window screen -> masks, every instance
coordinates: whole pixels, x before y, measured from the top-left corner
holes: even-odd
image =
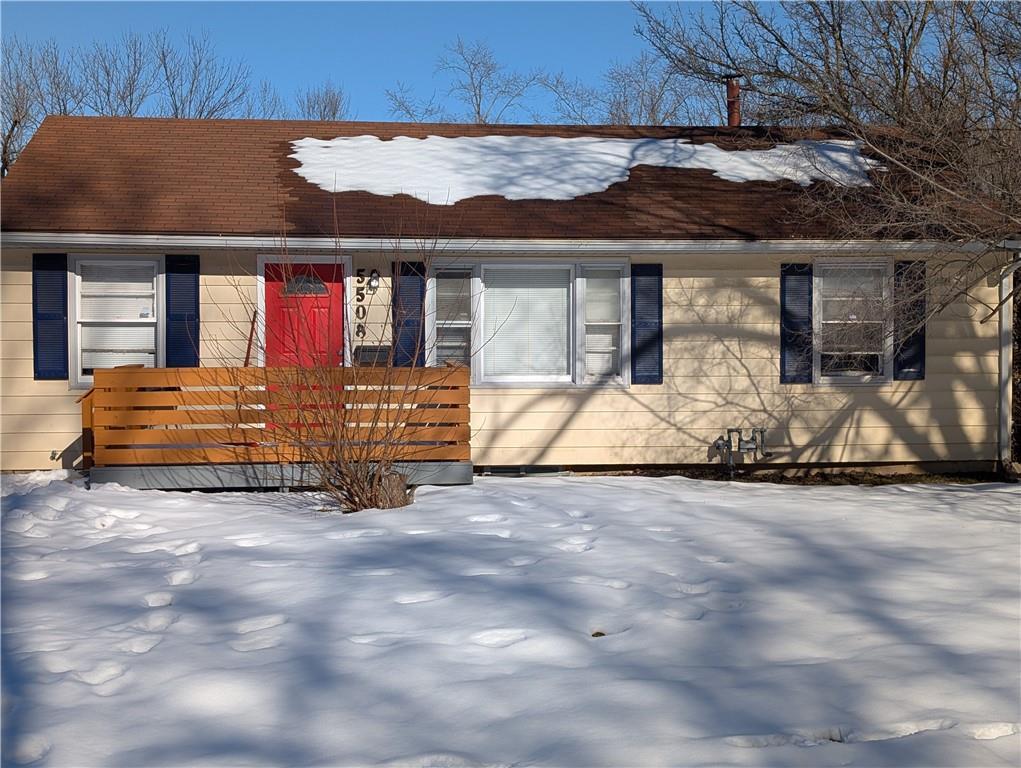
[[[885,264],[872,265],[818,266],[820,323],[818,341],[820,375],[825,376],[852,377],[881,376],[886,374],[887,301],[886,294],[887,268]]]

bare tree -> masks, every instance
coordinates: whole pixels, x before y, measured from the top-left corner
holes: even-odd
[[[849,236],[922,238],[957,243],[983,243],[993,250],[1008,236],[1021,232],[1021,17],[1021,5],[1005,3],[790,2],[775,6],[743,1],[717,4],[708,11],[682,5],[660,15],[658,7],[639,5],[640,33],[682,74],[710,85],[738,72],[752,101],[752,115],[761,121],[789,125],[828,126],[860,142],[866,152],[882,161],[887,171],[874,175],[872,188],[836,188],[821,184],[810,192],[826,195],[820,211],[841,219]]]
[[[397,116],[418,121],[438,119],[480,124],[496,123],[508,120],[512,116],[523,112],[528,98],[540,82],[541,74],[536,71],[525,73],[512,71],[498,61],[491,48],[482,41],[466,42],[459,37],[438,57],[435,72],[447,79],[446,95],[454,99],[464,111],[450,114],[436,102],[435,96],[425,101],[416,99],[408,87],[402,83],[385,93],[391,105],[391,113]]]
[[[95,41],[82,55],[82,72],[85,89],[84,102],[89,109],[100,115],[125,116],[129,117],[139,114],[154,91],[156,80],[156,71],[151,41],[139,34],[127,33],[112,42]]]
[[[159,115],[169,117],[206,119],[228,117],[243,111],[248,96],[251,71],[246,62],[221,59],[207,33],[186,35],[182,48],[175,45],[166,32],[162,31],[153,36],[152,42],[157,70],[157,80],[160,94]]]
[[[279,92],[269,81],[263,80],[260,84],[258,90],[248,92],[242,112],[242,116],[247,119],[285,119],[289,117],[289,110]]]
[[[319,85],[299,90],[296,96],[297,116],[302,119],[326,121],[338,121],[347,119],[349,114],[349,98],[342,87],[335,85],[330,79]]]
[[[34,53],[33,47],[14,36],[4,41],[2,56],[2,77],[0,81],[0,116],[2,120],[0,144],[0,176],[5,176],[27,141],[39,118],[31,72]]]
[[[457,122],[457,119],[452,116],[437,102],[435,93],[428,99],[420,99],[415,96],[411,88],[405,83],[399,81],[394,89],[386,89],[385,94],[390,105],[390,114],[395,117],[413,122]]]
[[[31,69],[37,103],[42,115],[71,115],[80,113],[85,102],[86,88],[82,74],[81,57],[77,51],[63,52],[53,39],[42,44],[36,49]]]
[[[584,124],[651,125],[710,124],[719,122],[720,102],[708,96],[701,82],[684,78],[661,57],[645,51],[628,63],[614,63],[605,73],[599,86],[588,85],[577,79],[569,79],[563,73],[540,77],[541,85],[552,95],[554,114],[559,121]]]

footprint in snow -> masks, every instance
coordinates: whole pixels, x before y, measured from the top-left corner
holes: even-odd
[[[131,638],[117,645],[116,648],[125,653],[129,653],[139,655],[147,653],[157,646],[164,638],[159,635],[139,635],[141,636]]]
[[[466,518],[467,522],[478,523],[493,523],[502,522],[506,520],[505,516],[498,514],[482,514],[478,515],[473,515]]]
[[[677,582],[674,586],[677,591],[683,594],[690,595],[703,595],[712,592],[712,584],[708,581],[695,583],[689,582]]]
[[[185,544],[178,547],[173,550],[173,554],[177,556],[183,556],[195,554],[201,551],[202,547],[198,542],[191,542],[186,544]]]
[[[281,645],[281,639],[277,633],[262,634],[267,631],[281,626],[287,622],[287,617],[282,614],[269,614],[271,615],[258,616],[243,620],[235,625],[235,632],[243,637],[230,641],[229,646],[234,650],[240,652],[251,652],[273,648]]]
[[[515,556],[504,561],[506,565],[513,567],[523,567],[533,565],[539,562],[542,558],[531,556]]]
[[[171,605],[173,601],[173,594],[169,592],[152,592],[144,596],[143,600],[146,606],[151,608],[164,607]]]
[[[395,603],[405,605],[436,601],[447,597],[451,593],[435,590],[429,590],[398,595],[394,600]]]
[[[27,571],[11,573],[9,575],[10,578],[20,581],[36,581],[45,579],[49,577],[49,572],[42,570],[33,570],[31,571]]]
[[[581,510],[567,510],[566,513],[568,516],[574,519],[586,519],[591,517],[591,513]]]
[[[287,567],[298,564],[298,561],[286,560],[281,560],[265,561],[259,560],[261,561],[252,561],[248,563],[250,566],[264,568],[270,568]]]
[[[252,538],[234,539],[233,542],[236,546],[244,548],[250,548],[266,546],[272,543],[270,539],[263,537],[250,537]]]
[[[502,571],[495,568],[482,566],[482,567],[469,568],[460,572],[460,576],[470,577],[502,575]]]
[[[163,632],[179,619],[179,614],[169,610],[153,610],[130,624],[131,628],[151,633],[156,632]]]
[[[554,543],[553,546],[565,552],[579,553],[591,550],[596,539],[579,536],[575,536],[566,538]]]
[[[241,621],[235,625],[235,633],[243,635],[280,626],[287,622],[287,617],[282,614],[271,614],[267,615],[254,617]]]
[[[112,661],[105,661],[88,670],[82,671],[75,671],[72,676],[76,679],[90,686],[97,686],[107,683],[124,675],[128,671],[128,666]]]
[[[508,529],[490,529],[470,530],[465,532],[470,535],[489,536],[505,539],[511,539],[515,537],[512,531]]]
[[[197,575],[192,569],[184,569],[172,572],[166,575],[166,581],[172,586],[184,586],[192,583],[197,579]]]
[[[469,640],[474,644],[490,648],[505,648],[525,640],[529,636],[525,630],[516,628],[495,628],[478,632],[470,636]]]
[[[724,563],[729,562],[722,557],[717,555],[700,555],[695,558],[700,562],[710,564]]]
[[[251,652],[270,649],[281,645],[281,639],[273,635],[254,635],[244,637],[230,642],[229,645],[233,650],[240,652]]]
[[[697,621],[704,617],[706,610],[699,606],[685,603],[680,604],[682,605],[667,608],[663,610],[664,615],[674,619],[690,621]]]
[[[29,517],[21,517],[17,518],[9,518],[3,522],[3,530],[14,533],[24,533],[30,529],[35,525],[35,521]]]
[[[403,640],[407,636],[396,634],[392,634],[379,633],[375,634],[354,635],[347,638],[350,642],[361,645],[370,645],[380,647],[391,646]]]
[[[18,765],[28,765],[39,762],[47,755],[51,748],[51,744],[47,738],[38,734],[31,734],[20,738],[11,753],[11,760]]]
[[[632,585],[628,581],[616,579],[609,579],[592,576],[578,576],[570,578],[570,582],[578,584],[599,586],[617,590],[622,590],[627,589]]]
[[[327,540],[346,540],[367,537],[374,537],[386,535],[388,531],[381,529],[377,529],[370,528],[366,529],[359,529],[335,531],[324,535]]]

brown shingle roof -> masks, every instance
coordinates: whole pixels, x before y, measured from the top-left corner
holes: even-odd
[[[291,141],[307,137],[330,139],[340,136],[374,135],[384,139],[398,137],[508,135],[641,138],[684,138],[697,143],[713,142],[724,149],[764,147],[792,137],[774,129],[577,126],[491,126],[349,122],[142,119],[86,117],[48,117],[3,181],[2,229],[6,231],[303,236],[434,236],[476,238],[724,239],[772,239],[825,236],[823,224],[800,222],[797,210],[802,191],[795,183],[731,182],[716,178],[711,171],[636,166],[628,179],[601,192],[566,201],[529,200],[511,201],[495,196],[470,198],[449,206],[429,205],[406,195],[388,197],[362,192],[328,193],[294,174]]]

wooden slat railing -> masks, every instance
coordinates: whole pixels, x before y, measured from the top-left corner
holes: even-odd
[[[335,444],[342,434],[344,456],[402,461],[470,461],[469,372],[463,367],[399,369],[360,367],[320,371],[284,368],[234,368],[108,369],[95,371],[93,389],[81,399],[85,467],[241,463],[289,463],[321,460],[326,445]]]

